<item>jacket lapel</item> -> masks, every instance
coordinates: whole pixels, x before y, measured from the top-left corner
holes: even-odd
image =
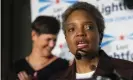
[[[103,50],[100,50],[100,59],[96,70],[93,76],[95,77],[98,76],[107,76],[111,74],[112,74],[112,73],[114,70],[113,66],[111,62],[111,58],[108,56],[107,55]]]
[[[97,69],[96,70],[93,76],[93,77],[102,76],[107,76],[112,73],[114,69],[111,63],[110,57],[106,55],[104,51],[101,50],[100,53],[100,58]],[[72,65],[68,68],[63,76],[63,79],[59,79],[62,80],[76,80],[76,62],[74,61]]]

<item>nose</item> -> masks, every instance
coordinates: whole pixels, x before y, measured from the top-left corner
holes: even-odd
[[[50,45],[48,46],[53,48],[55,45],[55,41],[51,40],[50,40],[49,44]]]
[[[80,28],[80,29],[77,30],[77,36],[84,36],[85,38],[86,34],[84,30]]]

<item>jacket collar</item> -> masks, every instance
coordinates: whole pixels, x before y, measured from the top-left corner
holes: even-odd
[[[102,50],[100,50],[99,54],[100,54],[99,58],[99,62],[96,70],[94,74],[92,75],[95,77],[100,75],[101,76],[107,76],[107,75],[112,73],[114,69],[113,70],[113,66],[111,62],[111,58]],[[65,75],[63,77],[67,80],[75,80],[76,78],[76,64],[75,59],[73,63],[68,69],[67,68]]]
[[[110,57],[102,50],[100,50],[99,54],[100,54],[99,58],[99,62],[96,70],[93,76],[95,77],[96,76],[100,75],[101,76],[105,76],[111,74],[114,70],[113,65],[111,61],[111,57]]]

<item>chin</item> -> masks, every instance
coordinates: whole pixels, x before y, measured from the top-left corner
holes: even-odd
[[[53,54],[46,52],[48,53],[44,52],[46,53],[42,54],[44,57],[48,57],[52,55]]]
[[[46,55],[43,55],[43,57],[50,57],[51,55],[50,54],[48,55],[44,54]]]
[[[83,50],[87,52],[91,51],[91,50],[87,48],[83,48],[80,50]]]

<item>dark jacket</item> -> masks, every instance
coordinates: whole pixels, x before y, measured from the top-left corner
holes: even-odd
[[[99,59],[100,57],[100,59],[96,70],[94,74],[93,73],[93,78],[88,80],[96,80],[97,77],[100,76],[103,78],[108,78],[106,79],[100,79],[103,80],[107,80],[109,78],[111,80],[122,80],[119,78],[122,78],[124,80],[133,80],[133,63],[125,60],[118,59],[112,58],[108,56],[107,56],[105,52],[101,50],[100,53]],[[76,63],[74,62],[72,66],[71,66],[67,69],[62,72],[61,72],[57,74],[50,78],[52,79],[49,80],[76,80]]]

